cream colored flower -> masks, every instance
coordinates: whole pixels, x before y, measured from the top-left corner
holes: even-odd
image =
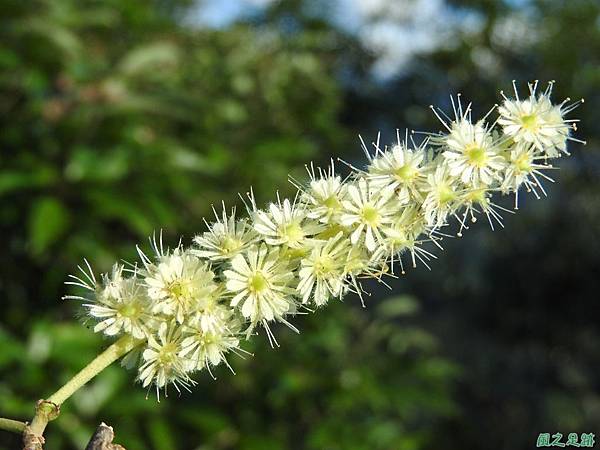
[[[275,246],[284,245],[294,249],[301,249],[305,244],[307,240],[324,229],[322,225],[311,219],[307,218],[306,212],[303,205],[285,199],[283,202],[273,203],[269,206],[269,213],[260,210],[256,211],[255,216],[254,228],[264,239],[267,244]]]
[[[460,197],[459,187],[457,185],[457,178],[450,175],[449,169],[447,165],[441,162],[441,158],[437,158],[432,164],[434,168],[432,173],[429,173],[423,187],[426,196],[422,206],[426,223],[430,227],[438,228],[444,225],[448,217],[458,206],[457,202]]]
[[[377,157],[373,159],[369,167],[367,177],[371,186],[383,189],[391,189],[396,192],[399,204],[407,204],[410,200],[417,201],[422,200],[419,190],[419,186],[424,176],[423,164],[426,156],[424,148],[420,147],[413,149],[408,148],[406,143],[398,143],[389,150],[379,153]]]
[[[229,260],[245,249],[256,240],[256,234],[248,224],[246,220],[236,220],[235,210],[234,209],[228,217],[224,204],[221,218],[215,211],[216,222],[209,226],[209,231],[203,233],[194,237],[194,242],[197,247],[191,250],[193,254],[201,258],[206,258],[212,261],[217,261]]]
[[[350,249],[349,243],[342,232],[328,240],[315,243],[310,253],[302,259],[299,274],[300,280],[297,289],[302,298],[302,303],[307,303],[311,300],[318,306],[322,306],[332,297],[341,297],[345,292],[347,288],[344,275],[344,268],[346,261],[346,257]]]
[[[348,186],[348,193],[349,199],[343,202],[344,212],[341,217],[340,221],[343,226],[352,228],[350,239],[353,245],[360,245],[363,241],[367,249],[374,253],[379,246],[385,245],[384,238],[381,232],[382,228],[392,222],[393,216],[399,209],[392,190],[381,190],[371,186],[365,178],[359,178],[357,182]]]
[[[499,205],[495,204],[492,200],[492,190],[487,188],[479,188],[465,191],[461,194],[461,198],[460,203],[463,209],[460,215],[456,215],[460,225],[457,236],[462,238],[463,230],[469,229],[468,222],[476,223],[478,214],[485,215],[492,231],[495,229],[495,223],[504,228],[502,212],[512,213],[513,212]]]
[[[220,307],[219,312],[220,318],[222,322],[222,326],[218,327],[214,327],[209,331],[201,326],[191,327],[186,327],[185,332],[186,337],[182,340],[181,347],[180,356],[186,358],[189,370],[200,370],[205,367],[210,371],[210,365],[215,366],[222,362],[232,369],[227,362],[225,355],[230,351],[238,349],[240,342],[239,337],[241,330],[242,323],[230,308]]]
[[[287,261],[281,258],[279,249],[275,248],[269,250],[265,245],[251,247],[243,253],[235,257],[231,262],[231,269],[223,271],[226,278],[226,288],[233,296],[231,303],[232,307],[239,308],[243,316],[253,324],[268,322],[274,320],[283,321],[285,315],[294,312],[295,308],[294,293],[294,275],[288,266]]]
[[[147,297],[145,288],[135,274],[129,278],[123,277],[123,265],[115,264],[111,276],[103,275],[103,286],[91,302],[82,305],[87,308],[90,315],[99,321],[94,328],[94,332],[102,332],[110,337],[126,333],[137,339],[143,339],[147,333],[146,323],[151,316],[152,301]]]
[[[186,359],[180,356],[182,340],[181,328],[173,322],[162,322],[159,327],[156,336],[150,336],[148,340],[147,346],[142,353],[142,363],[139,369],[138,377],[144,387],[148,387],[151,383],[155,383],[157,395],[158,396],[159,388],[164,388],[169,384],[173,384],[178,391],[180,386],[186,387],[190,384],[195,384],[190,379],[186,369],[187,364]]]
[[[148,264],[142,274],[147,287],[148,296],[154,301],[153,312],[175,317],[178,323],[183,323],[185,316],[195,311],[203,298],[210,296],[217,289],[213,273],[209,268],[208,264],[189,252],[177,249],[172,252],[158,256],[157,264]]]
[[[314,169],[308,171],[310,178],[309,186],[302,190],[301,200],[306,206],[306,216],[325,224],[334,224],[338,221],[343,209],[342,202],[346,197],[347,186],[342,180],[340,176],[335,175],[333,162],[327,171],[319,169],[317,175]]]
[[[546,160],[544,156],[537,156],[537,153],[533,145],[523,142],[515,145],[509,154],[509,159],[508,164],[501,188],[506,193],[515,192],[515,208],[518,208],[518,197],[519,189],[522,185],[529,191],[533,192],[536,197],[540,198],[540,193],[544,195],[546,194],[540,179],[545,179],[551,182],[555,181],[541,171],[545,169],[552,169],[551,165],[540,163]]]
[[[210,295],[202,297],[199,301],[196,310],[187,318],[186,323],[191,326],[199,328],[206,332],[217,333],[223,331],[227,326],[227,321],[230,316],[229,314],[230,308],[226,299],[226,289],[221,283],[217,290]]]
[[[452,123],[450,133],[440,140],[444,146],[443,156],[447,160],[450,176],[459,177],[463,183],[473,187],[488,186],[501,177],[500,172],[505,168],[505,161],[499,153],[501,149],[497,143],[498,138],[480,122],[473,124],[466,118]]]
[[[564,103],[560,105],[553,105],[550,100],[551,84],[545,93],[536,95],[537,83],[529,85],[530,94],[525,100],[520,100],[515,86],[515,99],[510,99],[504,95],[504,102],[499,108],[499,117],[498,122],[503,128],[504,133],[518,143],[529,143],[548,157],[553,158],[558,156],[562,153],[566,153],[566,143],[569,138],[569,133],[572,128],[571,121],[564,120],[563,107]]]

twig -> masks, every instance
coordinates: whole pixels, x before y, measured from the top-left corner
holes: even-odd
[[[26,424],[25,422],[4,418],[0,418],[0,429],[11,432],[21,433],[25,430]]]
[[[44,437],[37,435],[31,431],[30,425],[27,425],[23,432],[23,450],[43,450],[43,445],[45,441]]]
[[[109,365],[133,349],[133,348],[141,342],[126,336],[115,342],[99,355],[85,367],[63,386],[46,400],[41,400],[37,403],[35,415],[30,425],[25,428],[23,433],[24,443],[24,450],[41,450],[44,442],[43,434],[48,422],[58,417],[62,403],[70,397],[75,392]]]
[[[27,424],[23,432],[23,450],[42,450],[45,440],[43,436],[43,432],[48,422],[57,418],[60,413],[60,405],[57,404],[48,400],[39,400],[36,405],[36,412],[32,424]]]
[[[85,450],[125,450],[125,448],[118,444],[113,444],[112,441],[114,438],[114,432],[112,428],[104,423],[101,423],[96,430],[86,447]]]

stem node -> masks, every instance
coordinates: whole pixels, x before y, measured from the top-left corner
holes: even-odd
[[[44,442],[43,434],[48,422],[57,418],[60,413],[60,406],[66,400],[75,392],[109,365],[130,351],[142,342],[126,336],[115,342],[99,355],[56,392],[46,399],[38,401],[36,405],[36,412],[31,424],[26,426],[23,432],[23,436],[24,450],[42,450]]]

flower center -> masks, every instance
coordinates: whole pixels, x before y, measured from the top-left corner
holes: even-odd
[[[484,166],[487,159],[485,149],[475,143],[471,143],[465,150],[465,153],[467,157],[470,164],[475,166],[480,167]]]
[[[222,247],[223,253],[227,254],[233,252],[237,250],[241,247],[242,243],[240,240],[233,238],[229,236],[227,236],[223,239],[222,243]]]
[[[454,192],[448,185],[444,184],[440,184],[438,187],[438,195],[439,203],[442,205],[446,204],[454,200],[456,196]]]
[[[417,170],[409,164],[405,164],[394,171],[395,176],[398,181],[407,182],[413,180],[417,174]]]
[[[514,164],[518,171],[523,172],[530,172],[531,170],[531,166],[530,161],[527,155],[523,154],[516,159]]]
[[[377,226],[379,222],[380,216],[376,208],[370,205],[366,205],[362,208],[361,215],[362,219],[368,224],[372,226]]]
[[[327,256],[320,256],[315,260],[314,265],[314,271],[315,275],[321,277],[328,274],[332,271],[333,267],[333,261],[331,257]]]
[[[341,206],[341,204],[339,200],[336,195],[331,195],[323,201],[323,205],[330,210],[338,210]]]
[[[127,304],[123,306],[119,309],[119,314],[123,317],[128,318],[132,318],[137,316],[140,311],[140,309],[136,301]]]
[[[191,292],[189,283],[188,283],[183,280],[179,279],[172,282],[168,285],[167,290],[170,296],[178,300],[186,298],[190,296]]]
[[[466,197],[469,202],[475,203],[482,204],[486,203],[487,200],[486,195],[486,190],[482,189],[477,189],[468,193]]]
[[[522,127],[531,132],[535,132],[538,131],[539,127],[539,123],[537,115],[533,114],[529,114],[527,115],[522,115],[521,118]]]
[[[207,333],[203,333],[201,338],[199,340],[201,345],[205,347],[209,345],[211,345],[216,342],[216,338],[213,334]]]
[[[177,358],[177,347],[174,343],[170,343],[163,346],[160,351],[158,358],[158,362],[160,366],[164,368],[168,368],[172,366],[175,362]]]
[[[284,227],[283,234],[287,239],[289,243],[296,243],[300,241],[304,238],[304,233],[301,226],[296,222],[292,222]]]
[[[257,272],[252,276],[250,277],[248,285],[248,289],[252,292],[257,293],[255,292],[260,292],[264,290],[268,287],[268,281],[261,272]]]

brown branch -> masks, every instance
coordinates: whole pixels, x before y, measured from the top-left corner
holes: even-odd
[[[113,428],[109,426],[102,422],[98,427],[84,450],[125,450],[125,448],[118,444],[113,444],[112,442],[114,438],[114,433]]]
[[[36,413],[31,424],[28,424],[23,431],[23,450],[42,450],[45,440],[43,436],[44,431],[48,422],[57,418],[60,412],[60,406],[48,400],[39,400],[36,405]]]
[[[43,450],[43,445],[45,441],[44,437],[36,434],[32,432],[30,427],[28,424],[23,431],[23,450]]]

